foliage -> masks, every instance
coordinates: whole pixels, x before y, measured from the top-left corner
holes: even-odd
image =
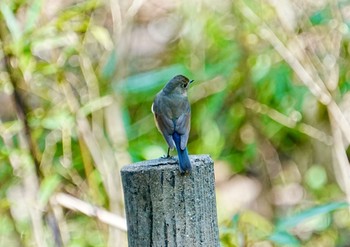
[[[0,74],[0,160],[0,246],[107,246],[125,246],[125,233],[102,223],[99,220],[65,208],[54,198],[58,192],[64,192],[108,210],[117,215],[123,215],[123,205],[118,174],[121,167],[132,162],[159,157],[166,152],[165,142],[155,128],[150,110],[154,96],[174,74],[183,74],[195,80],[189,94],[192,107],[191,131],[188,145],[190,153],[209,153],[215,160],[217,172],[226,167],[229,174],[217,185],[219,197],[221,193],[228,197],[223,189],[240,175],[259,184],[260,191],[250,201],[238,206],[234,201],[225,206],[233,209],[234,213],[220,212],[222,206],[218,199],[222,246],[258,245],[305,246],[344,246],[350,240],[347,232],[350,226],[346,203],[350,198],[348,147],[350,142],[349,103],[350,75],[348,71],[350,50],[349,46],[350,4],[346,1],[244,1],[220,1],[214,4],[209,1],[98,1],[5,0],[0,2],[1,69]]]

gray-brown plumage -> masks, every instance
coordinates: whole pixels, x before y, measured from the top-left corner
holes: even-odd
[[[191,165],[188,156],[187,147],[186,149],[190,130],[190,125],[191,111],[189,102],[187,96],[187,92],[189,85],[193,80],[190,81],[189,79],[182,75],[177,75],[169,81],[163,89],[157,94],[152,106],[152,110],[158,130],[161,132],[169,147],[168,152],[169,157],[169,150],[175,148],[177,149],[179,159],[180,171],[183,173],[191,170]]]

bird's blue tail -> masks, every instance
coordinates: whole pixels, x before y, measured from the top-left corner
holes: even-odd
[[[176,132],[174,132],[173,136],[173,140],[174,140],[178,155],[180,170],[181,173],[190,172],[192,167],[189,159],[187,148],[186,147],[183,151],[180,146],[181,140],[181,136]]]

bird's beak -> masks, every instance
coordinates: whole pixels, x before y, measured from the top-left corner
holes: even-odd
[[[194,81],[194,80],[190,80],[189,83],[195,82]]]

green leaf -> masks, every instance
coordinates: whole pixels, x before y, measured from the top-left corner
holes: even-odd
[[[238,226],[239,231],[241,231],[246,238],[248,242],[250,241],[254,242],[255,241],[260,241],[265,239],[269,237],[273,232],[273,226],[270,221],[269,221],[265,218],[257,213],[250,211],[246,211],[241,214],[239,219]]]
[[[41,184],[39,194],[39,199],[40,205],[45,205],[48,201],[51,196],[59,185],[61,181],[60,177],[57,175],[52,175],[54,176],[45,177]]]
[[[70,113],[62,109],[58,110],[49,115],[42,120],[41,124],[44,128],[53,130],[58,129],[60,129],[65,126],[72,126],[74,122],[74,118],[73,117]]]
[[[168,81],[173,77],[178,74],[183,74],[190,77],[188,70],[184,66],[179,64],[176,64],[159,70],[154,70],[138,74],[131,76],[120,82],[114,82],[116,91],[120,91],[128,93],[137,93],[144,92],[148,91],[165,84]]]
[[[25,30],[28,31],[34,29],[40,17],[43,0],[34,0],[30,6],[27,12],[27,17],[25,25]]]
[[[90,101],[82,107],[80,109],[80,113],[84,114],[82,115],[87,115],[93,113],[91,112],[97,111],[112,104],[113,100],[113,98],[109,96],[104,96],[106,97],[101,97]]]
[[[312,165],[308,170],[305,175],[305,178],[306,182],[310,188],[315,189],[322,189],[325,185],[327,182],[327,175],[326,171],[324,167],[320,165]]]
[[[327,7],[316,12],[312,15],[310,17],[310,22],[314,25],[321,25],[327,23],[332,17],[331,11],[329,7],[327,5]]]
[[[113,76],[115,72],[116,66],[117,68],[118,59],[117,55],[114,49],[110,54],[105,65],[102,67],[102,71],[101,74],[104,79],[111,79]]]
[[[312,217],[322,214],[330,213],[330,212],[335,210],[345,208],[350,206],[347,202],[333,202],[335,203],[331,203],[311,208],[296,214],[288,218],[283,219],[278,221],[276,225],[276,229],[279,231],[284,231],[291,228],[296,226],[302,222]]]
[[[10,8],[4,1],[0,1],[0,10],[5,20],[6,24],[10,31],[12,35],[14,40],[17,41],[20,39],[21,35],[21,31],[20,26],[14,14]]]
[[[300,246],[301,244],[299,240],[297,238],[285,231],[276,231],[271,235],[270,235],[269,239],[276,243],[281,245],[284,246]]]
[[[107,29],[103,27],[97,26],[92,26],[91,28],[91,32],[92,34],[99,43],[107,50],[112,50],[114,45],[111,38],[109,33]]]

